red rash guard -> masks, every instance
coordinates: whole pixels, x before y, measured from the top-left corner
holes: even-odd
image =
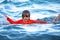
[[[30,24],[37,23],[37,20],[29,20],[25,22],[21,19],[22,20],[14,21],[8,17],[7,16],[7,20],[11,23],[9,24]],[[39,21],[39,24],[47,24],[47,22],[43,21]]]

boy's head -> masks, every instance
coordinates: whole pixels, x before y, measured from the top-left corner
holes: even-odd
[[[22,19],[26,20],[30,19],[30,12],[28,10],[24,10],[22,13]]]

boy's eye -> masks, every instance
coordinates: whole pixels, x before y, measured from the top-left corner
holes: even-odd
[[[24,17],[29,17],[29,15],[25,15]]]
[[[25,16],[28,17],[30,16]]]

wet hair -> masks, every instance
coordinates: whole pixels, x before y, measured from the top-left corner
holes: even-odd
[[[30,16],[30,12],[28,10],[24,10],[22,13],[22,18],[24,18],[24,15],[28,14],[29,18]]]

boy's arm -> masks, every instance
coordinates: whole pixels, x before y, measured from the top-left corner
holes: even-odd
[[[8,17],[6,17],[10,24],[15,24],[17,23]]]
[[[42,24],[46,24],[48,23],[42,20],[37,20],[37,23]]]
[[[60,17],[60,14],[57,15],[59,16],[55,17],[54,22],[57,22]]]
[[[54,22],[57,22],[59,18],[57,17],[55,17],[54,20]]]
[[[4,15],[11,25],[12,24],[16,24],[16,22],[11,19],[5,14]]]

